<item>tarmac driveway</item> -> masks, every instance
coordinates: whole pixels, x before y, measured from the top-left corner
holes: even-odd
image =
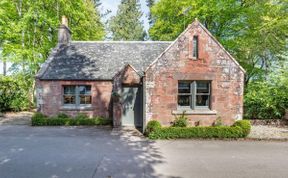
[[[97,127],[38,127],[10,125],[0,126],[0,177],[7,178],[57,178],[63,177],[88,178],[95,177],[99,178],[112,177],[134,178],[149,177],[260,177],[288,177],[288,142],[240,141],[200,141],[192,140],[148,141],[133,130],[127,131],[116,130],[106,127],[101,128]]]

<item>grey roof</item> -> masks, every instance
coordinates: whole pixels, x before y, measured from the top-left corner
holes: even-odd
[[[100,42],[77,42],[73,41],[68,45],[63,45],[59,46],[54,49],[45,63],[44,63],[36,77],[42,80],[111,80],[117,72],[119,72],[125,65],[130,64],[140,73],[144,71],[172,42]]]

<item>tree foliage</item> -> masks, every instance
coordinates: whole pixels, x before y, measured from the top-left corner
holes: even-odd
[[[23,82],[23,78],[20,75],[12,77],[8,77],[0,76],[0,112],[5,111],[20,111],[20,110],[29,108],[29,102],[28,97],[29,99],[29,92],[28,94],[29,88],[27,91],[27,86],[28,82],[24,80],[26,82]]]
[[[110,21],[109,22],[109,28],[112,34],[112,39],[114,40],[118,40],[123,41],[121,40],[134,41],[140,41],[145,39],[146,35],[146,33],[144,29],[143,22],[139,19],[141,18],[143,13],[142,12],[141,13],[139,0],[121,0],[121,2],[119,6],[118,5],[118,10],[116,16],[111,17]]]
[[[103,25],[100,20],[100,16],[92,0],[44,0],[0,0],[0,46],[3,50],[3,56],[6,61],[10,61],[14,63],[13,70],[14,73],[20,73],[26,78],[32,77],[32,80],[43,62],[45,61],[48,56],[50,51],[57,44],[57,33],[60,20],[62,15],[66,15],[69,20],[69,26],[72,31],[74,41],[75,40],[102,40],[105,34]],[[32,81],[30,95],[30,102],[33,102],[34,84]]]
[[[246,95],[245,93],[244,103],[245,117],[251,119],[276,119],[281,118],[285,115],[285,111],[288,107],[288,62],[281,69],[269,74],[269,80],[255,80],[250,83],[246,89]]]

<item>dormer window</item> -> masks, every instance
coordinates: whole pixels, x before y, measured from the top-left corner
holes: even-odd
[[[192,50],[193,55],[192,53],[194,59],[198,59],[199,55],[199,47],[198,36],[193,36],[193,52]]]

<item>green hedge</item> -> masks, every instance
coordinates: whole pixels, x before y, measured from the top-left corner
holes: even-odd
[[[167,127],[163,127],[154,131],[149,133],[148,137],[151,139],[166,139],[187,138],[241,138],[245,137],[249,134],[251,126],[250,127],[250,122],[242,121],[238,121],[232,126],[220,126],[198,127]]]
[[[65,125],[66,126],[71,126],[90,125],[111,125],[111,120],[104,118],[101,117],[89,118],[86,116],[78,114],[75,118],[71,118],[66,115],[61,113],[54,117],[47,117],[40,113],[35,113],[32,117],[32,126],[61,126]]]
[[[148,135],[152,132],[156,131],[157,130],[161,129],[161,125],[159,121],[155,120],[151,120],[153,121],[149,121],[146,127],[145,134]]]
[[[240,126],[238,127],[242,128],[243,132],[242,133],[242,137],[247,137],[249,134],[251,130],[251,124],[249,120],[238,120],[240,121],[236,121],[233,126]]]

